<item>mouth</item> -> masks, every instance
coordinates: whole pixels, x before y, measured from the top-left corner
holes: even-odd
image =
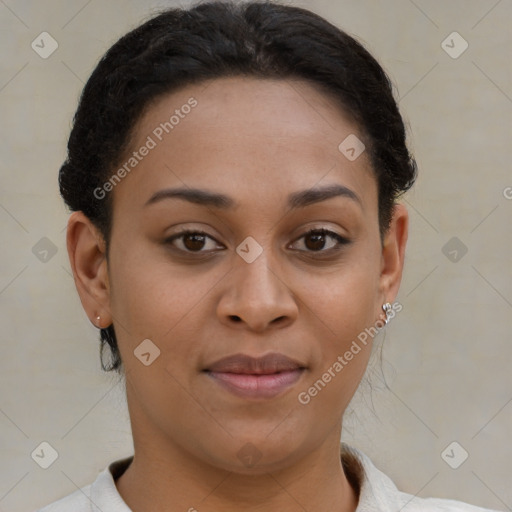
[[[272,353],[262,357],[256,358],[243,354],[237,354],[219,360],[202,370],[215,382],[231,393],[243,398],[273,398],[287,390],[298,381],[306,369],[305,365],[282,354]]]

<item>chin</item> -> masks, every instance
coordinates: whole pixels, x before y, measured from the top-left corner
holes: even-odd
[[[244,440],[233,440],[229,446],[225,447],[220,451],[215,450],[210,453],[210,463],[215,466],[234,473],[245,475],[257,475],[282,470],[292,465],[300,456],[302,450],[296,439],[290,438],[277,438],[270,440],[265,436],[261,436],[249,437],[245,436]],[[217,449],[222,445],[216,445]]]

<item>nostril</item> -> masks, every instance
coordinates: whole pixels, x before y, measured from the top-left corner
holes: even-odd
[[[240,322],[241,320],[241,318],[235,315],[230,315],[230,318],[236,322]]]

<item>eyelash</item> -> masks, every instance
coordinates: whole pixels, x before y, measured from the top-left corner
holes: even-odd
[[[304,233],[294,241],[294,243],[299,240],[312,234],[326,235],[336,240],[338,243],[337,247],[324,250],[322,249],[317,251],[307,250],[299,250],[300,252],[304,252],[314,254],[329,253],[340,250],[345,245],[351,242],[347,239],[335,232],[324,228],[315,228]],[[204,231],[184,229],[178,233],[173,235],[165,240],[164,244],[172,245],[173,240],[184,238],[183,237],[191,234],[204,236],[218,243],[214,238]],[[193,251],[175,248],[179,251],[189,254],[199,255],[203,253],[208,253],[208,251]]]

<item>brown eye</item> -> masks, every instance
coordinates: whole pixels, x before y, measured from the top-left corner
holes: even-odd
[[[201,250],[204,246],[205,242],[205,236],[201,234],[186,234],[188,235],[183,235],[182,240],[183,240],[183,244],[188,250],[195,251]]]
[[[171,244],[179,250],[186,252],[204,253],[219,248],[215,240],[206,233],[200,231],[186,230],[165,240],[165,244]],[[208,240],[216,243],[210,243],[210,247],[208,248]],[[202,250],[205,248],[210,250]]]
[[[298,240],[304,239],[305,252],[326,252],[338,249],[343,245],[350,243],[347,239],[332,231],[325,229],[315,229],[309,231],[303,235]],[[329,239],[332,241],[329,243]]]

